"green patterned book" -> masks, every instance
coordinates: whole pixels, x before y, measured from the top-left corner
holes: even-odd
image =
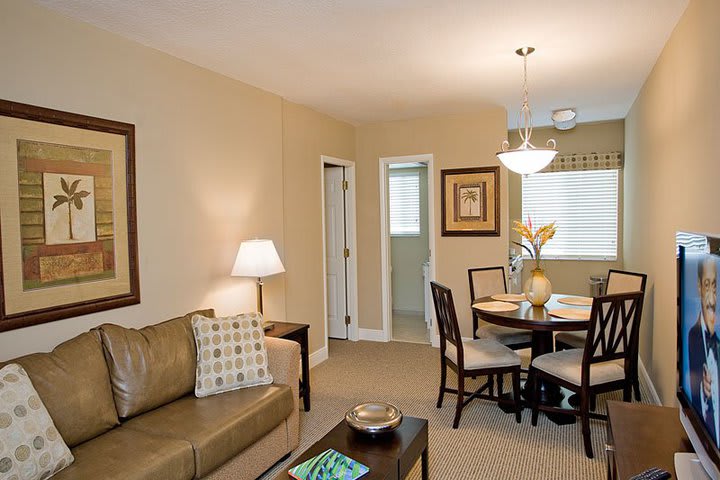
[[[369,471],[368,467],[332,449],[328,449],[322,453],[287,471],[291,477],[297,480],[355,480],[363,476]]]

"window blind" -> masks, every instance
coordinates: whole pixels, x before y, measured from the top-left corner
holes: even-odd
[[[618,214],[618,170],[588,170],[584,171],[540,173],[524,176],[522,180],[522,209],[524,222],[530,217],[535,227],[555,221],[558,228],[555,236],[543,248],[543,257],[553,259],[582,259],[617,260]]]
[[[416,236],[420,235],[420,177],[419,172],[415,172],[391,171],[389,178],[389,199],[390,221],[390,234],[393,236]]]

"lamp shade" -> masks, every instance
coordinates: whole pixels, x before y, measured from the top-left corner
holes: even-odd
[[[241,242],[231,274],[231,276],[254,277],[264,277],[284,272],[285,270],[272,240],[262,239],[255,239]]]
[[[551,162],[558,152],[554,149],[528,148],[520,148],[516,149],[497,152],[498,157],[507,168],[519,174],[529,174],[537,172],[541,170]]]

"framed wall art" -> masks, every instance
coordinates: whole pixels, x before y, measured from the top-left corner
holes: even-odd
[[[140,303],[137,251],[134,151],[134,125],[0,100],[0,212],[0,331],[8,330],[129,305]]]
[[[441,177],[442,236],[500,236],[500,189],[499,166],[441,170]]]

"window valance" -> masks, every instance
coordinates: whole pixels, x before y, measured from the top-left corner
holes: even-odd
[[[552,162],[540,172],[542,173],[550,172],[573,171],[598,170],[622,170],[624,165],[623,153],[618,151],[601,153],[594,152],[586,153],[558,154]]]

